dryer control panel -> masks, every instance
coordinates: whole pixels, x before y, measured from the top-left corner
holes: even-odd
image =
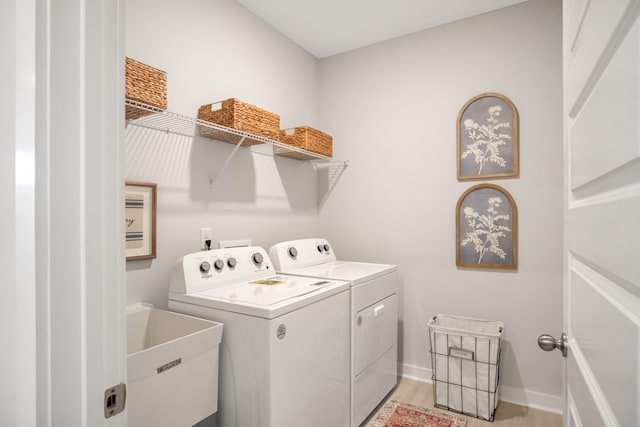
[[[188,254],[177,260],[173,269],[170,284],[170,292],[188,294],[246,280],[253,280],[272,276],[276,271],[269,257],[263,248],[254,246],[246,247],[229,248],[204,251]]]
[[[330,244],[326,239],[318,238],[314,239],[301,239],[277,243],[270,248],[269,255],[278,271],[286,271],[309,266],[327,263],[327,262],[336,261],[336,257]]]

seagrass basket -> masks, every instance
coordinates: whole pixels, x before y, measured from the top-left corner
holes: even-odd
[[[304,126],[281,130],[279,140],[283,143],[298,148],[332,158],[332,136],[311,127]],[[306,160],[316,158],[312,156],[276,146],[274,149],[274,154],[301,160]]]
[[[279,115],[258,107],[254,105],[232,98],[226,100],[201,106],[198,113],[198,118],[202,120],[273,140],[279,138],[280,120]],[[199,135],[216,140],[235,144],[239,142],[242,137],[228,132],[199,125]],[[261,144],[263,141],[247,136],[241,145],[246,146]]]
[[[165,72],[140,62],[127,57],[126,59],[125,88],[125,97],[131,100],[147,104],[165,110],[167,107],[167,77]],[[129,106],[125,107],[125,115],[126,119],[136,119],[154,113]]]

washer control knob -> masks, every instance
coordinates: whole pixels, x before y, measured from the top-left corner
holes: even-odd
[[[228,267],[233,268],[237,265],[237,260],[234,258],[229,258],[227,261],[227,263]]]
[[[298,253],[297,249],[295,247],[291,247],[288,249],[288,253],[291,258],[296,258]]]
[[[208,261],[204,261],[200,264],[199,268],[202,273],[206,273],[210,270],[211,266],[209,262]]]
[[[258,265],[262,264],[264,260],[262,254],[260,253],[254,253],[252,257],[254,264]]]
[[[329,252],[330,248],[328,244],[324,244],[323,247],[326,252]]]
[[[222,270],[224,266],[224,262],[220,259],[217,259],[214,263],[214,267],[216,271],[220,271]]]
[[[317,249],[321,254],[324,250],[324,249],[323,245],[319,245],[321,244],[317,245]]]

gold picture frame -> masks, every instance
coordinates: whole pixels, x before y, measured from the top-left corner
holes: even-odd
[[[457,177],[459,181],[504,178],[519,178],[519,117],[517,109],[510,99],[499,93],[490,92],[478,95],[471,99],[463,106],[458,115],[456,125],[457,147]]]
[[[508,191],[501,187],[493,184],[478,184],[465,191],[459,198],[456,208],[456,266],[466,268],[516,270],[518,263],[518,217],[516,203]]]
[[[126,261],[139,260],[143,260],[156,258],[156,211],[157,203],[156,198],[157,188],[157,184],[140,182],[133,182],[127,181],[125,187],[125,225]]]

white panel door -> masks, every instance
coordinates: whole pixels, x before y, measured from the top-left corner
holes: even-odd
[[[566,360],[566,396],[565,426],[639,426],[640,376],[640,63],[640,0],[566,0],[564,4],[565,132],[565,224],[564,326],[568,337],[568,356]]]

